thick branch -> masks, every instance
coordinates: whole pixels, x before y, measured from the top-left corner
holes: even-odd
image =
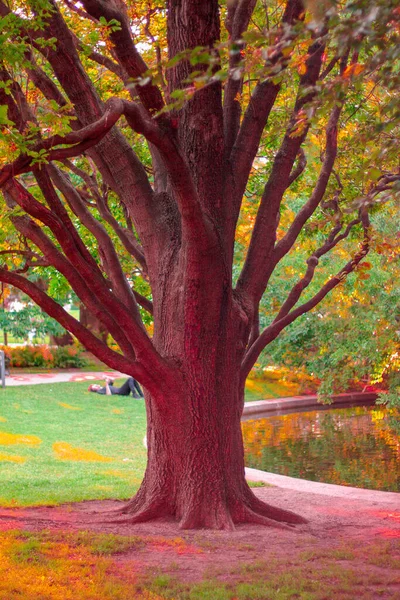
[[[219,60],[217,45],[220,39],[220,25],[219,4],[217,0],[187,0],[180,2],[168,0],[167,36],[169,57],[173,58],[183,52],[201,47],[206,49],[211,59],[194,65],[188,59],[180,60],[167,70],[168,88],[170,93],[179,89],[188,89],[190,98],[178,112],[177,129],[174,136],[179,143],[180,151],[188,168],[202,211],[211,217],[211,221],[220,226],[225,219],[220,209],[224,183],[224,151],[222,97],[222,85],[220,81],[211,79],[207,84],[192,94],[193,87],[189,83],[192,77],[201,74],[208,78]]]
[[[121,4],[120,5],[102,0],[81,0],[88,14],[97,19],[104,17],[109,21],[115,19],[120,23],[121,29],[110,33],[110,38],[114,45],[114,50],[119,62],[122,66],[130,78],[135,80],[141,77],[149,69],[136,48],[132,38],[132,33],[127,14]],[[142,86],[137,86],[137,92],[144,107],[148,110],[150,114],[154,114],[162,110],[164,104],[160,90],[150,82],[146,85]]]
[[[133,103],[124,101],[124,111],[128,124],[136,131],[143,134],[158,150],[167,170],[169,179],[182,219],[182,235],[188,239],[196,240],[199,247],[204,242],[208,244],[211,231],[207,226],[200,202],[199,195],[195,187],[192,175],[188,165],[173,137],[166,135],[157,125],[143,120],[141,113]]]
[[[230,236],[233,240],[234,232],[242,201],[251,169],[259,147],[260,141],[269,117],[281,87],[281,83],[274,83],[270,77],[256,85],[245,113],[230,157],[231,180],[226,191],[226,197],[229,208],[227,216]],[[289,63],[290,59],[283,56],[282,50],[291,43],[297,34],[291,28],[302,16],[304,12],[302,0],[288,0],[282,20],[282,27],[278,35],[274,51],[269,58],[267,68],[273,68],[279,64],[282,72]]]
[[[66,4],[70,10],[74,12],[78,15],[83,18],[86,18],[90,20],[97,25],[99,25],[99,21],[83,10],[81,9],[72,2],[69,0],[63,0],[64,4]]]
[[[19,289],[25,293],[48,314],[55,319],[66,329],[76,336],[79,341],[90,351],[101,360],[111,367],[132,376],[136,378],[152,393],[159,393],[159,385],[140,364],[113,351],[104,343],[94,336],[89,330],[84,327],[58,304],[37,286],[26,278],[0,267],[0,280],[13,286]]]
[[[242,58],[240,50],[245,46],[241,40],[242,35],[247,29],[256,4],[256,0],[238,0],[228,5],[228,17],[227,24],[231,43],[236,43],[238,46],[234,53],[233,48],[230,53],[229,66],[231,74],[225,86],[224,93],[224,122],[225,154],[229,157],[240,127],[241,107],[241,103],[238,97],[242,90],[243,84],[243,77],[238,77],[237,70]]]
[[[238,290],[247,293],[257,305],[265,289],[268,279],[268,269],[275,242],[281,201],[288,185],[296,157],[306,137],[310,124],[304,113],[304,108],[316,95],[315,85],[319,76],[325,44],[319,39],[311,45],[306,63],[306,72],[301,76],[298,94],[293,113],[280,148],[276,155],[269,178],[264,190],[257,215],[251,239],[244,266],[237,285]],[[300,118],[306,120],[300,132],[295,131],[297,123]]]

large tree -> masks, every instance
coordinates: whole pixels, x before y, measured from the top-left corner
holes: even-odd
[[[7,253],[3,253],[0,280],[21,289],[105,363],[138,379],[144,385],[148,420],[148,465],[139,493],[121,510],[131,523],[171,515],[184,527],[232,528],[235,523],[292,524],[302,522],[301,516],[261,503],[246,485],[240,423],[246,377],[262,350],[291,322],[317,305],[363,261],[372,238],[368,215],[370,208],[393,194],[399,178],[395,141],[398,107],[395,103],[399,10],[396,0],[354,3],[244,0],[177,0],[140,2],[117,0],[12,0],[0,3],[2,21],[0,90],[3,160],[0,182],[5,200],[2,214],[13,226]],[[120,349],[112,349],[77,321],[29,278],[29,272],[47,263],[59,271],[83,303],[111,335]],[[259,325],[259,304],[278,263],[295,248],[304,233],[317,232],[303,271],[261,331]],[[338,273],[331,273],[327,260],[319,289],[309,294],[315,273],[320,278],[319,262],[345,240],[353,243]],[[282,223],[287,197],[295,195],[299,181],[308,194],[290,220]],[[239,253],[243,223],[249,224],[244,261]],[[252,211],[241,210],[243,197],[251,198]],[[144,311],[152,315],[153,331],[145,327]]]

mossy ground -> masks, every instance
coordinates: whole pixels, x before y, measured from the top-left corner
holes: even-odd
[[[201,533],[197,538],[197,544],[189,543],[184,536],[172,539],[152,536],[120,536],[79,532],[31,532],[12,530],[2,534],[0,545],[0,600],[7,600],[48,600],[133,600],[287,600],[291,599],[310,600],[354,600],[399,599],[400,540],[377,540],[361,546],[353,541],[345,542],[331,549],[302,551],[295,547],[289,556],[271,553],[267,560],[241,560],[227,568],[218,568],[218,556],[225,550],[217,540],[212,546],[202,543]],[[184,558],[203,560],[207,553],[209,566],[200,580],[189,580]],[[140,568],[141,560],[149,553],[164,558],[164,566]],[[242,556],[253,554],[253,547],[240,544],[238,550]]]

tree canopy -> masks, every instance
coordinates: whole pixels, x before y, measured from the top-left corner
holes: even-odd
[[[376,238],[369,216],[399,195],[400,181],[398,158],[399,106],[400,12],[397,0],[354,1],[274,0],[180,0],[131,2],[119,0],[12,0],[0,3],[1,30],[0,47],[1,160],[0,183],[3,193],[0,280],[20,288],[107,364],[137,378],[145,386],[148,417],[149,462],[142,488],[125,510],[133,521],[171,513],[185,526],[229,527],[246,520],[267,523],[274,519],[297,523],[300,517],[262,505],[247,488],[243,476],[243,451],[239,424],[245,379],[263,349],[296,319],[312,310],[353,273],[367,268],[365,258]],[[58,271],[89,311],[103,324],[119,347],[110,348],[70,315],[28,275],[50,266]],[[301,243],[304,265],[283,277],[287,281],[264,315],[263,301],[284,257],[296,254]]]

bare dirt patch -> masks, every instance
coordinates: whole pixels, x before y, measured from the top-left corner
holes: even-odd
[[[334,561],[340,571],[341,564],[354,567],[367,586],[385,584],[385,589],[370,598],[400,598],[400,576],[393,576],[400,564],[400,505],[348,499],[272,487],[255,489],[256,495],[273,505],[297,512],[309,520],[308,524],[296,527],[289,531],[251,525],[238,526],[234,532],[216,531],[181,531],[173,521],[161,520],[140,524],[119,523],[111,511],[122,505],[119,501],[93,501],[53,507],[39,507],[23,509],[0,508],[0,530],[16,529],[27,531],[49,530],[59,534],[84,530],[99,533],[140,537],[143,543],[113,555],[117,572],[136,574],[152,574],[163,573],[191,583],[201,581],[204,577],[230,583],[242,580],[246,570],[264,572],[268,564],[276,570],[284,570],[290,558],[292,567],[302,565],[314,573],[319,569],[326,569]]]

